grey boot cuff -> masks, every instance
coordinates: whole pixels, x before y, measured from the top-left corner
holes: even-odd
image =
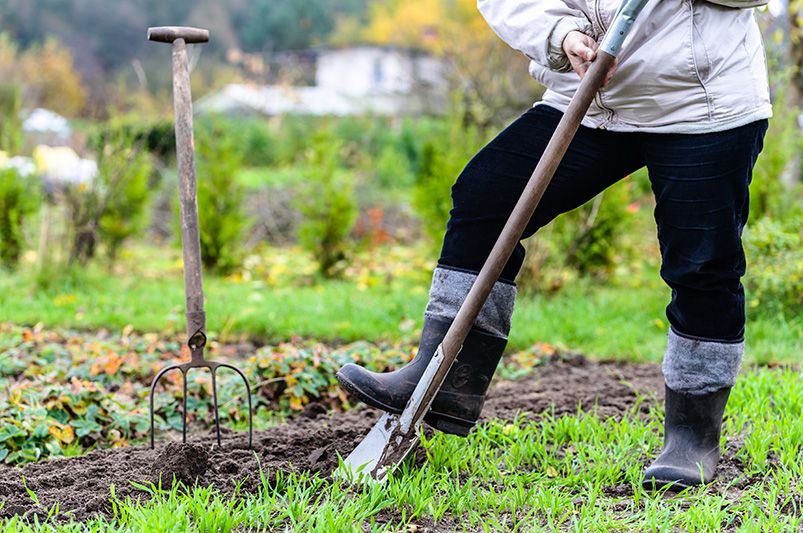
[[[673,391],[689,394],[708,394],[726,387],[732,387],[740,371],[744,350],[744,341],[730,343],[696,339],[680,335],[670,328],[666,353],[663,364],[663,371],[666,384]]]
[[[453,320],[477,277],[477,274],[439,267],[434,270],[429,300],[425,313],[427,317],[451,321]],[[497,282],[491,292],[474,325],[479,329],[496,336],[507,338],[510,330],[512,317],[517,290],[515,285],[501,282]]]

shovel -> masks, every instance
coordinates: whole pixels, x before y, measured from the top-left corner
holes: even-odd
[[[418,444],[420,427],[424,417],[447,375],[479,313],[513,252],[595,97],[604,84],[608,72],[614,64],[623,44],[635,21],[648,0],[623,0],[611,26],[599,48],[596,59],[588,70],[496,243],[448,331],[418,383],[401,415],[385,413],[371,430],[334,473],[336,477],[357,481],[383,481],[393,470]]]

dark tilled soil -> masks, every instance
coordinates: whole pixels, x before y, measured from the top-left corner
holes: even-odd
[[[141,447],[94,451],[82,457],[57,459],[28,465],[21,469],[0,466],[0,518],[18,515],[43,513],[57,503],[62,511],[79,520],[109,512],[110,485],[114,484],[117,497],[146,497],[144,493],[132,486],[130,481],[145,483],[174,479],[214,486],[230,491],[239,481],[244,491],[256,490],[259,484],[258,473],[260,465],[268,477],[277,471],[308,470],[328,474],[337,466],[337,454],[346,455],[355,447],[378,417],[378,412],[367,409],[358,409],[329,416],[312,406],[290,423],[254,434],[254,450],[248,450],[247,435],[227,432],[221,449],[212,445],[211,435],[195,435],[187,445],[164,442],[153,450]],[[659,366],[591,362],[581,357],[563,357],[537,368],[529,378],[520,382],[499,384],[491,391],[482,418],[513,419],[519,412],[535,419],[540,412],[551,411],[558,415],[577,412],[578,407],[597,410],[600,416],[621,416],[635,405],[639,393],[646,394],[649,400],[640,408],[648,409],[650,403],[663,399],[663,382]],[[726,456],[721,475],[734,479],[741,469]],[[22,481],[23,475],[27,486],[38,498],[40,506],[35,506]]]

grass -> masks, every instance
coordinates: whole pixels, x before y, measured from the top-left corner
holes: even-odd
[[[743,465],[743,477],[726,486],[693,489],[676,496],[649,493],[640,488],[642,466],[659,451],[662,413],[653,407],[644,415],[636,405],[623,419],[602,418],[589,411],[561,417],[547,415],[536,421],[520,419],[513,423],[493,422],[482,425],[466,440],[440,434],[423,443],[429,460],[419,468],[407,461],[386,485],[357,487],[315,475],[267,473],[257,494],[228,497],[208,488],[155,490],[150,502],[117,501],[112,518],[81,524],[54,525],[46,520],[30,522],[17,518],[4,521],[0,531],[233,531],[250,530],[315,531],[420,531],[423,525],[445,531],[711,531],[726,529],[740,531],[799,531],[803,526],[803,394],[799,371],[759,369],[748,374],[735,386],[727,413],[723,443]]]
[[[298,336],[330,342],[350,342],[362,339],[393,342],[415,340],[427,299],[430,265],[421,261],[397,275],[382,265],[371,265],[341,281],[321,280],[310,274],[293,280],[273,279],[276,272],[308,269],[308,260],[297,250],[270,252],[279,258],[250,278],[205,276],[205,290],[210,331],[222,340],[243,335],[269,342],[286,341]],[[79,273],[59,276],[44,290],[38,289],[32,275],[25,270],[0,277],[0,320],[23,324],[43,323],[48,328],[65,327],[83,329],[109,328],[119,330],[131,324],[138,331],[170,334],[183,331],[183,286],[177,250],[140,249],[129,255],[115,272],[93,265]],[[664,310],[669,294],[655,272],[649,272],[640,283],[595,285],[582,280],[553,295],[521,295],[517,303],[509,349],[519,351],[541,341],[597,357],[657,362],[663,355],[667,326]],[[747,362],[797,362],[803,349],[803,317],[767,316],[749,312]],[[392,261],[414,263],[404,257]]]

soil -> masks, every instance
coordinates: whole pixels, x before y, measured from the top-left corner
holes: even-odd
[[[379,416],[377,411],[360,408],[344,413],[327,414],[325,410],[313,404],[291,423],[254,433],[254,450],[248,450],[247,433],[225,433],[222,447],[212,446],[212,434],[194,435],[187,444],[174,442],[158,444],[154,451],[145,446],[98,450],[81,457],[56,459],[27,465],[22,469],[0,466],[0,518],[21,515],[45,514],[54,504],[77,520],[110,512],[110,485],[114,485],[117,497],[147,498],[147,494],[132,486],[131,482],[150,483],[175,478],[185,482],[213,485],[225,491],[232,490],[238,482],[244,491],[256,491],[259,485],[259,465],[268,476],[277,471],[306,470],[328,475],[337,465],[338,453],[345,456],[357,445]],[[652,364],[597,363],[578,357],[555,357],[523,381],[498,383],[490,392],[483,414],[484,419],[495,418],[510,420],[521,413],[532,419],[547,411],[561,414],[576,413],[579,407],[589,410],[596,408],[600,417],[620,417],[634,406],[640,393],[648,397],[638,408],[647,411],[651,404],[663,399],[663,383],[659,365]],[[719,477],[726,482],[739,476],[741,469],[732,454],[725,454]],[[23,475],[28,489],[36,494],[40,505],[34,505],[22,481]],[[629,491],[629,487],[611,487],[610,492]]]

